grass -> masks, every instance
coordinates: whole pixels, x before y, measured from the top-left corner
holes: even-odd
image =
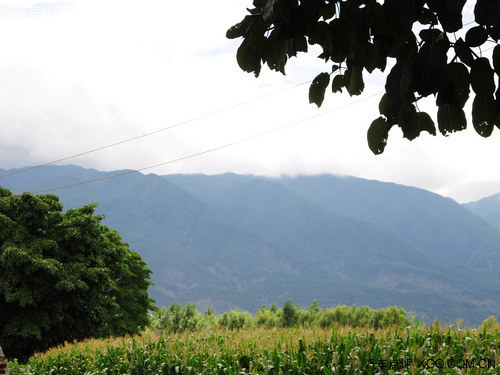
[[[421,327],[417,325],[404,328],[393,328],[381,330],[337,326],[332,329],[310,328],[257,328],[245,330],[209,330],[176,334],[164,334],[149,332],[139,336],[98,340],[93,339],[63,345],[33,356],[26,366],[11,366],[11,374],[87,374],[279,374],[439,374],[443,373],[460,374],[500,374],[500,335],[498,331],[446,328],[437,326]]]

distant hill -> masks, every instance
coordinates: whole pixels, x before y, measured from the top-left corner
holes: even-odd
[[[326,211],[347,218],[361,220],[375,225],[388,231],[423,251],[446,260],[469,266],[492,275],[500,280],[500,268],[492,269],[486,265],[480,265],[475,261],[487,253],[493,256],[496,263],[500,261],[500,251],[494,239],[500,231],[489,223],[451,199],[417,188],[352,177],[344,177],[329,175],[315,175],[292,178],[267,179],[281,184]],[[249,182],[252,176],[238,176],[231,173],[215,176],[191,175],[168,175],[167,179],[203,198],[208,202],[217,204],[217,197],[225,197],[226,192]]]
[[[282,303],[287,299],[306,307],[316,298],[326,307],[341,304],[369,305],[373,308],[398,305],[430,321],[437,318],[446,323],[461,318],[472,324],[477,324],[490,315],[500,316],[500,279],[498,272],[500,237],[498,230],[453,201],[419,189],[361,179],[320,176],[275,179],[228,174],[214,176],[196,175],[177,175],[159,176],[135,174],[56,191],[66,209],[93,202],[99,202],[99,211],[107,215],[104,224],[117,229],[133,250],[139,252],[153,271],[153,296],[161,306],[176,301],[183,303],[194,301],[201,310],[210,305],[219,312],[235,308],[256,311],[261,304]],[[92,178],[103,178],[117,172],[103,172],[71,166],[50,166],[0,179],[0,185],[16,192],[31,191],[83,181]]]
[[[409,295],[412,285],[414,292],[430,290],[451,296],[458,295],[469,301],[476,300],[474,289],[479,291],[483,272],[498,280],[499,276],[497,264],[500,258],[498,232],[495,228],[471,213],[452,200],[420,189],[350,177],[341,177],[328,175],[273,179],[228,174],[214,176],[194,175],[169,175],[165,178],[222,209],[244,225],[276,242],[285,243],[288,248],[307,249],[314,248],[315,254],[323,254],[321,258],[307,260],[318,263],[318,270],[343,261],[338,274],[356,284],[366,281],[368,285],[381,285],[408,292],[407,297],[414,302],[419,299]],[[498,292],[488,288],[485,299],[497,300]],[[345,251],[340,254],[328,251],[333,248]],[[350,274],[349,270],[359,272]]]
[[[500,229],[500,193],[492,196],[487,197],[477,201],[463,204],[463,206],[478,216],[482,218],[488,222],[495,227]]]
[[[335,212],[349,217],[370,222],[383,227],[425,251],[449,259],[453,259],[463,264],[469,264],[483,249],[486,239],[498,232],[496,228],[464,208],[455,201],[421,189],[395,184],[350,177],[340,177],[328,175],[284,179],[284,184],[308,199],[320,205],[331,212]]]

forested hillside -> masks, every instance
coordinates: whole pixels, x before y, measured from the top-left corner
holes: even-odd
[[[255,312],[261,305],[290,300],[307,307],[316,299],[326,306],[345,305],[368,305],[373,308],[397,305],[430,321],[437,318],[446,323],[460,318],[477,325],[490,315],[500,315],[500,281],[497,269],[500,245],[495,228],[453,201],[422,190],[367,180],[329,176],[272,179],[230,174],[217,176],[187,175],[156,176],[135,173],[121,177],[56,191],[66,209],[92,202],[100,203],[98,211],[106,214],[105,224],[119,231],[125,241],[142,256],[152,270],[152,296],[161,307],[175,301],[185,304],[193,301],[202,311],[211,305],[218,312],[235,308]],[[16,192],[33,191],[115,174],[71,166],[50,166],[29,172],[2,178],[1,185]]]

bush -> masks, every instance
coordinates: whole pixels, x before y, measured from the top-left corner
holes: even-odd
[[[158,309],[151,314],[151,328],[154,330],[174,333],[187,331],[194,331],[203,328],[203,323],[204,319],[199,312],[198,312],[194,303],[190,303],[185,307],[174,301],[167,310],[166,306]]]
[[[383,309],[374,310],[366,306],[361,307],[340,305],[332,309],[320,309],[318,301],[314,301],[307,310],[303,310],[297,305],[293,305],[288,299],[280,310],[275,303],[269,308],[265,305],[260,306],[254,317],[249,313],[233,310],[217,316],[212,308],[208,308],[203,316],[198,312],[194,303],[190,303],[185,307],[176,302],[172,303],[169,308],[163,307],[152,313],[151,318],[151,328],[158,331],[171,332],[182,332],[186,330],[194,331],[206,328],[210,329],[223,328],[232,330],[256,326],[268,328],[285,327],[295,327],[299,326],[308,327],[319,326],[323,328],[331,327],[335,324],[356,327],[384,328],[390,326],[399,326],[409,324],[405,310],[393,306]]]
[[[485,331],[492,332],[496,332],[500,331],[500,325],[495,317],[493,315],[488,317],[488,318],[484,320],[479,328],[480,330]]]
[[[219,326],[223,328],[234,330],[234,329],[249,328],[253,326],[253,318],[251,314],[247,312],[242,312],[233,310],[228,313],[226,311],[219,319]]]

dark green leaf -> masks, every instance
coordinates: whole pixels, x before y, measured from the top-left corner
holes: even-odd
[[[380,114],[384,115],[389,125],[395,125],[398,121],[399,114],[402,101],[396,101],[392,99],[388,93],[385,93],[382,97],[379,103],[379,110]]]
[[[309,102],[316,104],[319,108],[322,104],[324,99],[326,87],[329,85],[330,79],[330,74],[326,73],[321,73],[315,78],[311,84],[309,91]]]
[[[333,93],[338,92],[342,92],[342,87],[344,87],[344,76],[340,74],[334,77],[332,81],[332,91]]]
[[[466,129],[467,122],[464,111],[461,108],[447,104],[446,104],[439,107],[437,116],[438,120],[438,126],[441,133],[446,136],[453,132],[462,130]]]
[[[402,25],[404,29],[411,30],[411,28],[416,18],[416,13],[415,0],[404,0],[404,1],[401,8],[399,18]]]
[[[415,48],[408,54],[404,64],[400,79],[399,88],[399,97],[406,97],[410,91],[413,92],[414,90],[413,88],[415,84],[413,80],[414,78],[414,72],[416,60],[416,53],[417,49]]]
[[[442,33],[442,31],[438,29],[432,28],[430,29],[424,29],[419,32],[419,37],[420,35],[421,40],[426,41],[432,41],[437,39]]]
[[[422,12],[421,13],[418,17],[418,22],[419,22],[426,25],[428,24],[432,25],[436,25],[437,23],[437,19],[435,15],[432,11],[427,8],[422,8]]]
[[[371,123],[370,127],[367,133],[367,138],[369,147],[372,152],[377,155],[383,153],[384,150],[387,143],[388,136],[388,132],[390,127],[387,122],[385,118],[379,117]]]
[[[476,59],[472,65],[470,73],[470,80],[472,88],[476,94],[493,94],[495,90],[494,76],[494,72],[490,65],[490,61],[485,57]]]
[[[298,52],[307,52],[308,50],[308,46],[306,37],[302,35],[296,35],[294,39],[294,43],[295,51]]]
[[[300,8],[302,8],[304,12],[305,18],[307,23],[314,23],[318,21],[320,19],[321,15],[321,7],[324,2],[324,0],[309,0],[307,1],[301,1],[300,4]]]
[[[500,17],[500,8],[498,5],[498,1],[494,0],[477,0],[474,11],[475,16],[475,20],[478,24],[483,25],[496,25]]]
[[[227,30],[226,34],[226,38],[230,39],[234,39],[239,37],[243,35],[243,34],[241,31],[241,23],[238,23]]]
[[[369,72],[367,73],[372,73],[373,71],[376,67],[376,48],[374,44],[372,43],[368,43],[366,47],[366,54],[365,69]]]
[[[363,91],[364,87],[364,83],[362,75],[362,68],[354,67],[347,70],[344,75],[344,80],[346,83],[346,87],[348,92],[351,96],[356,95],[360,95]]]
[[[441,79],[437,101],[437,105],[440,106],[444,104],[449,104],[456,105],[463,108],[469,97],[470,89],[470,81],[469,72],[465,65],[461,63],[451,63],[446,66],[443,72]]]
[[[474,62],[474,58],[472,52],[472,50],[466,44],[461,37],[455,42],[454,49],[456,54],[461,61],[466,64],[470,67]]]
[[[311,30],[309,36],[309,44],[314,45],[314,44],[318,44],[322,46],[325,44],[325,40],[327,36],[328,34],[329,36],[328,29],[328,25],[326,22],[322,21],[312,25]]]
[[[261,69],[261,57],[262,49],[267,39],[263,37],[260,39],[251,36],[247,36],[243,41],[237,51],[237,61],[240,67],[244,71],[249,72],[253,72],[257,78]]]
[[[497,75],[500,75],[500,45],[498,45],[494,48],[493,53],[493,66],[495,71]]]
[[[337,3],[333,1],[323,6],[322,11],[321,15],[325,21],[330,19],[334,17],[336,13]]]
[[[478,134],[484,137],[489,137],[493,130],[495,122],[496,112],[496,107],[494,98],[492,94],[477,94],[473,101],[472,112],[472,121],[475,129]]]
[[[442,72],[446,68],[448,44],[443,40],[439,41],[435,40],[431,40],[424,43],[417,56],[415,66],[415,79],[414,77],[416,91],[423,96],[428,96],[429,94],[436,93],[438,89]]]
[[[241,22],[233,26],[229,29],[228,29],[226,33],[226,37],[229,39],[233,39],[244,36],[250,28],[252,24],[254,17],[250,16],[246,16]]]
[[[374,43],[375,48],[374,55],[373,66],[383,71],[385,70],[387,63],[387,48],[388,48],[385,42],[379,40]]]
[[[412,130],[411,123],[411,119],[416,112],[416,109],[414,105],[408,101],[404,100],[402,104],[399,112],[397,122],[399,126],[402,130],[405,138],[413,139],[414,130]]]
[[[496,41],[500,40],[500,25],[489,25],[491,26],[487,26],[487,29],[489,34],[492,39]]]
[[[397,20],[397,14],[393,11],[387,6],[381,6],[375,17],[371,26],[373,27],[373,35],[376,35],[378,40],[379,37],[385,39],[394,36],[394,27],[395,29],[394,21]]]
[[[289,41],[285,39],[280,39],[276,32],[272,32],[269,38],[265,39],[264,47],[262,53],[262,60],[267,62],[270,69],[282,72],[284,75],[284,67],[286,63],[287,59],[286,53],[287,55]]]
[[[480,26],[475,26],[477,27],[473,27],[467,31],[465,38],[465,43],[470,47],[476,47],[480,46],[485,43],[488,37],[488,33],[485,28]]]
[[[436,128],[434,122],[428,114],[424,112],[414,112],[410,120],[409,126],[408,130],[403,135],[410,140],[412,140],[419,136],[422,131],[426,131],[432,135],[436,135]]]
[[[440,87],[436,100],[436,104],[437,106],[441,106],[445,104],[449,104],[452,105],[454,104],[453,91],[453,85],[452,83],[447,81],[444,87],[442,86]],[[462,107],[464,106],[459,106]]]
[[[342,19],[333,19],[329,24],[329,29],[328,29],[330,37],[329,41],[329,47],[332,61],[339,63],[343,62],[346,58],[350,50],[350,46],[349,35],[351,31],[350,26]]]
[[[391,99],[389,95],[386,92],[382,97],[379,103],[379,112],[387,117],[387,114],[394,105],[394,103]]]
[[[462,11],[465,4],[467,0],[427,0],[427,3],[430,9],[437,13],[438,18],[443,28],[446,32],[451,33],[455,32],[461,29],[463,25],[462,22]]]
[[[404,61],[399,60],[393,67],[390,72],[386,79],[386,83],[385,88],[387,94],[392,98],[400,98],[402,93],[401,92],[401,78],[403,73],[404,67]]]

